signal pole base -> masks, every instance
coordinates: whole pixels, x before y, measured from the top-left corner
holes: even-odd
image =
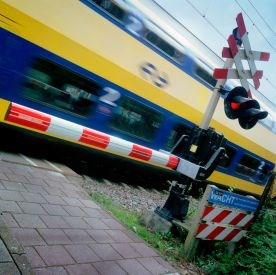
[[[141,224],[146,227],[149,228],[155,232],[165,233],[165,234],[171,231],[172,225],[172,223],[166,219],[162,218],[160,215],[155,212],[153,212],[145,211],[140,218],[140,224]]]
[[[189,206],[189,201],[188,196],[184,195],[180,193],[180,189],[182,191],[179,187],[175,186],[171,189],[171,190],[168,198],[163,207],[164,208],[158,207],[156,208],[154,212],[164,219],[171,222],[172,220],[176,220],[183,221],[187,214]]]

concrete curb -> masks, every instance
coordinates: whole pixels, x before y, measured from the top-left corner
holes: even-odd
[[[0,215],[0,274],[16,274],[31,275],[35,274],[31,270],[31,266],[27,259],[24,248],[17,240],[13,235],[9,228],[7,227],[1,213]]]

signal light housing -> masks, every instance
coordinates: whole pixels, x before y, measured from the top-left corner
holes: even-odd
[[[238,118],[240,126],[244,129],[250,129],[255,126],[258,121],[268,116],[268,112],[260,110],[260,106],[257,100],[252,99],[248,98],[248,94],[244,87],[236,87],[230,91],[224,101],[224,108],[226,116],[231,119],[236,119]]]

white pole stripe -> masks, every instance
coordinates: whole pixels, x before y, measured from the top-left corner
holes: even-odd
[[[106,149],[114,152],[117,153],[125,155],[129,155],[131,153],[133,145],[133,143],[129,142],[119,138],[112,136],[110,136],[110,140],[109,144]]]
[[[49,133],[59,136],[63,137],[76,141],[78,141],[82,135],[83,127],[75,123],[70,122],[66,120],[61,119],[53,116],[51,116],[51,122],[46,132]]]
[[[236,69],[228,69],[227,75],[227,79],[239,79],[241,78],[246,79],[250,79],[252,78],[252,74],[250,70],[243,70],[239,71]]]
[[[160,165],[166,166],[169,160],[169,155],[167,155],[163,153],[153,150],[152,155],[149,161]]]

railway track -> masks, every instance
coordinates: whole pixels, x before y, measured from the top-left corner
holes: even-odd
[[[168,181],[179,180],[179,177],[173,171],[160,168],[145,163],[141,163],[105,153],[100,153],[84,147],[73,145],[72,144],[57,140],[46,140],[38,136],[27,133],[23,135],[15,129],[0,128],[1,133],[0,140],[0,150],[1,150],[13,153],[18,153],[38,159],[46,159],[53,162],[62,163],[66,165],[79,174],[90,176],[100,181],[104,178],[112,182],[123,182],[129,185],[140,186],[149,189],[153,188],[160,191],[169,189]]]

